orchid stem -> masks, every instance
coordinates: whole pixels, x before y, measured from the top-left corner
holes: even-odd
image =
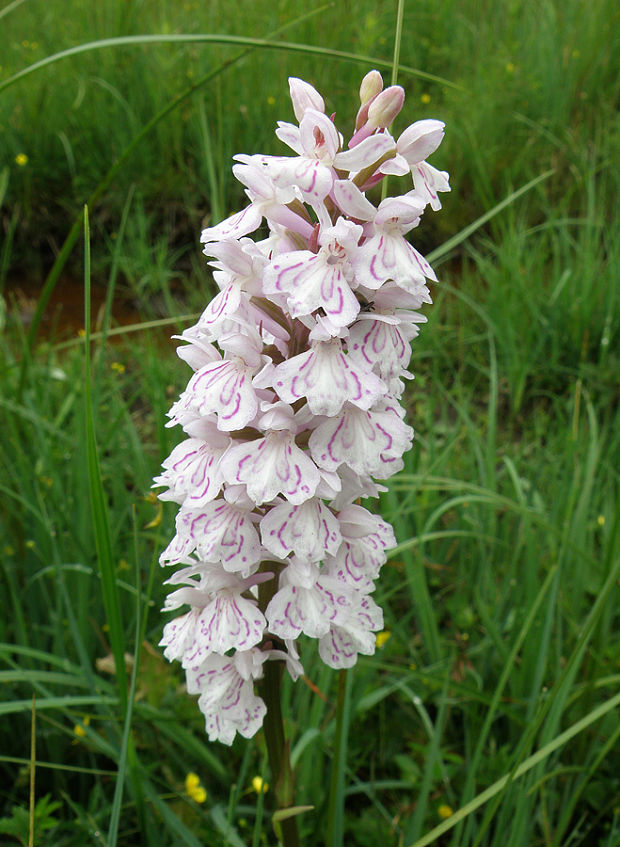
[[[266,661],[264,665],[264,675],[260,684],[267,711],[264,723],[264,732],[277,810],[289,808],[294,805],[294,788],[290,758],[289,744],[285,736],[281,705],[281,684],[283,669],[281,662]],[[299,847],[299,838],[295,816],[281,820],[278,824],[283,847]],[[259,585],[259,607],[264,611],[275,592],[278,582],[277,577]],[[260,571],[267,571],[273,569],[276,562],[262,562]]]
[[[294,805],[294,790],[288,742],[285,737],[281,706],[281,686],[282,668],[280,662],[266,662],[262,688],[262,692],[267,708],[264,730],[268,756],[274,788],[277,809],[285,809]],[[299,839],[296,818],[292,817],[280,821],[281,839],[283,847],[299,847]]]

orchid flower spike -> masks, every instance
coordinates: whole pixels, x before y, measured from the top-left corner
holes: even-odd
[[[300,654],[314,638],[320,658],[332,668],[352,668],[359,655],[373,655],[384,615],[372,596],[395,537],[391,526],[359,503],[385,489],[379,483],[401,470],[414,435],[400,400],[410,373],[411,344],[425,318],[418,310],[431,300],[429,287],[436,279],[433,269],[409,241],[427,206],[439,208],[437,192],[449,190],[448,175],[425,162],[443,140],[444,123],[429,119],[415,122],[394,139],[387,130],[405,104],[401,86],[384,87],[380,73],[373,69],[361,80],[359,110],[348,150],[343,148],[343,136],[325,110],[325,100],[312,85],[294,77],[288,81],[296,123],[279,122],[276,134],[294,155],[238,155],[232,172],[244,187],[250,204],[224,221],[205,227],[201,238],[218,292],[194,326],[182,332],[178,355],[192,370],[187,386],[169,412],[169,425],[181,426],[184,434],[155,479],[161,499],[178,504],[174,536],[159,558],[162,565],[173,569],[165,611],[174,615],[165,625],[161,642],[166,658],[179,661],[185,673],[188,693],[197,695],[209,738],[231,745],[237,733],[249,739],[261,728],[267,711],[259,692],[267,661],[279,661],[294,681],[304,672]],[[377,203],[364,193],[390,174],[406,179],[403,192]],[[260,227],[268,236],[253,237]]]

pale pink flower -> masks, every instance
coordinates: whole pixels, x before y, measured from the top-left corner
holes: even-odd
[[[195,325],[182,333],[178,355],[194,370],[186,388],[170,410],[168,425],[181,425],[186,438],[174,448],[154,483],[166,489],[158,496],[179,504],[175,534],[159,560],[174,567],[165,611],[190,608],[165,624],[161,645],[167,658],[179,660],[186,673],[188,693],[197,695],[210,739],[231,744],[237,732],[247,738],[257,733],[265,716],[265,705],[254,689],[267,661],[281,661],[293,680],[303,674],[299,650],[303,638],[317,639],[319,655],[332,668],[347,668],[375,650],[375,633],[383,627],[383,613],[371,596],[395,539],[391,526],[359,504],[360,498],[377,497],[385,488],[376,482],[398,473],[414,436],[399,400],[410,372],[411,343],[425,319],[417,310],[431,300],[427,282],[437,279],[431,267],[409,240],[426,207],[439,208],[438,192],[449,190],[447,175],[425,162],[443,139],[444,123],[428,119],[414,123],[395,140],[387,129],[403,106],[404,92],[398,85],[384,89],[380,73],[371,70],[360,86],[360,107],[348,149],[318,90],[301,80],[290,78],[290,95],[298,125],[280,121],[275,134],[295,155],[238,155],[232,172],[244,186],[250,205],[220,223],[204,228],[201,238],[218,291]],[[413,177],[414,187],[375,206],[363,193],[388,175]],[[269,233],[259,241],[247,237],[264,224]],[[268,601],[257,587],[266,582]]]

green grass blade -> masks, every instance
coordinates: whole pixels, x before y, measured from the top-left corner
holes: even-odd
[[[327,847],[342,847],[344,836],[344,779],[346,768],[346,759],[350,704],[352,670],[339,670],[338,675],[338,694],[336,718],[336,726],[331,771],[327,818],[327,832],[326,843]]]
[[[524,752],[529,748],[541,727],[541,738],[543,742],[557,731],[557,727],[568,701],[571,688],[587,647],[602,616],[620,573],[620,559],[614,560],[614,552],[620,528],[620,516],[616,516],[613,532],[613,537],[608,549],[606,563],[608,571],[608,576],[595,601],[581,630],[574,648],[554,686],[536,717],[531,720],[514,757],[515,763],[502,789],[487,809],[477,835],[476,844],[480,844],[488,828],[503,797],[503,792],[520,771],[521,765],[516,765]],[[539,759],[532,764],[537,765],[543,759]],[[541,748],[546,749],[552,741]]]
[[[600,705],[529,757],[517,767],[514,773],[504,776],[456,812],[444,822],[416,841],[409,847],[425,847],[433,842],[491,799],[506,788],[510,783],[518,779],[538,764],[547,759],[550,755],[592,724],[620,705],[620,693]]]
[[[7,165],[0,172],[0,208],[2,208],[4,197],[6,193],[8,187],[9,179],[9,169]]]
[[[133,663],[128,700],[124,718],[123,734],[122,735],[115,789],[110,816],[107,843],[108,847],[116,847],[126,773],[130,754],[134,765],[132,771],[134,790],[137,805],[141,807],[142,787],[138,782],[135,765],[135,754],[131,740],[131,729],[140,660],[140,652],[142,625],[141,612],[140,572],[138,562],[137,550],[134,550],[136,575],[136,614],[135,639]],[[134,521],[134,547],[135,545],[136,529]]]
[[[125,712],[127,701],[127,677],[125,665],[125,639],[109,527],[108,507],[101,477],[95,434],[91,377],[90,349],[91,345],[90,330],[90,240],[88,207],[84,209],[84,240],[85,262],[84,278],[85,286],[85,387],[86,444],[89,491],[94,534],[104,602],[112,652],[116,668],[116,678],[120,701]]]
[[[77,45],[47,57],[23,69],[0,83],[0,92],[32,74],[59,61],[85,53],[108,48],[139,46],[151,44],[206,44],[236,46],[297,53],[386,69],[392,69],[392,61],[314,45],[282,41],[272,41],[267,39],[209,33],[207,34],[152,34],[109,38]],[[399,72],[462,91],[460,86],[444,78],[407,66],[399,66]]]
[[[463,792],[463,798],[468,797],[478,775],[478,768],[491,727],[497,715],[501,698],[510,676],[514,669],[515,663],[524,641],[534,622],[539,609],[557,573],[557,566],[554,566],[548,573],[534,602],[531,607],[508,656],[504,663],[503,670],[496,686],[491,704],[487,712],[483,725],[479,732],[474,752],[467,769],[467,778]]]
[[[146,123],[123,150],[87,199],[86,204],[90,210],[94,207],[111,184],[114,178],[144,139],[160,122],[194,94],[219,75],[243,59],[256,45],[249,42],[262,40],[240,39],[246,48],[203,76],[173,99]],[[27,352],[32,350],[44,312],[72,250],[79,237],[82,226],[82,218],[80,214],[75,220],[47,276],[39,296],[27,336]],[[270,37],[275,36],[311,16],[319,13],[322,7],[315,9],[272,33]],[[41,61],[45,64],[49,64],[76,51],[84,53],[83,49],[71,48]],[[29,355],[24,355],[20,379],[20,391],[23,387],[27,369],[30,359]],[[143,43],[129,37],[105,40],[106,46],[119,42]],[[140,38],[157,42],[158,36],[141,36]],[[37,63],[30,68],[38,68],[42,63]],[[79,47],[91,49],[88,44]],[[101,41],[92,43],[101,46]],[[177,36],[169,36],[174,41]],[[4,84],[0,82],[0,92]]]
[[[55,696],[42,698],[37,700],[37,711],[52,709],[77,709],[86,706],[113,706],[118,704],[118,698],[113,696],[91,695],[67,695],[63,696]],[[16,700],[0,704],[0,715],[17,714],[30,711],[32,707],[32,699]]]
[[[432,263],[443,257],[456,247],[465,241],[482,226],[497,215],[521,196],[554,174],[555,170],[551,169],[539,175],[513,192],[487,212],[478,218],[471,224],[464,228],[426,256],[427,260]]]
[[[0,19],[1,19],[11,12],[13,11],[25,2],[25,0],[14,0],[10,3],[0,11]]]
[[[145,780],[145,794],[148,799],[154,808],[161,816],[169,832],[175,835],[175,844],[182,844],[188,847],[205,847],[186,825],[168,806],[159,796],[151,784]]]

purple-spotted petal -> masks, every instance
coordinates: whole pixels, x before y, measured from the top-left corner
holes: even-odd
[[[240,673],[237,659],[246,655],[242,653],[232,657],[211,654],[202,664],[186,670],[188,693],[200,694],[199,707],[205,716],[207,732],[211,741],[217,740],[230,746],[237,732],[246,737],[252,737],[262,724],[266,709],[264,702],[254,693],[252,678],[246,678]],[[251,650],[250,653],[258,653],[261,651]]]
[[[346,326],[354,321],[360,309],[359,303],[351,290],[347,277],[352,275],[348,259],[332,263],[329,255],[316,255],[308,251],[297,251],[276,257],[266,271],[264,279],[265,294],[269,295],[284,294],[289,311],[293,317],[305,316],[321,308],[337,328]]]
[[[354,365],[342,351],[340,340],[327,342],[316,342],[311,350],[294,357],[276,367],[273,385],[282,400],[292,403],[303,397],[307,398],[308,406],[313,414],[335,416],[347,401],[363,409],[368,409],[385,391],[384,383],[373,373],[365,371]]]
[[[345,619],[352,601],[351,591],[347,586],[328,576],[316,580],[311,587],[305,587],[296,581],[287,582],[273,597],[266,610],[266,616],[269,622],[269,632],[283,639],[296,639],[302,632],[310,637],[320,637],[328,632],[331,625]],[[295,580],[294,573],[290,579]],[[290,565],[287,571],[291,571]]]
[[[344,463],[355,472],[385,479],[402,469],[402,454],[410,448],[413,432],[393,411],[364,411],[349,405],[338,416],[324,422],[315,429],[309,439],[310,453],[319,467],[333,471]]]
[[[181,660],[183,667],[192,667],[199,664],[211,653],[217,653],[222,655],[231,649],[247,650],[261,641],[266,623],[265,618],[256,605],[256,601],[244,598],[236,591],[221,591],[203,609],[192,609],[189,614],[192,618],[193,626],[193,638],[187,638]]]
[[[387,133],[377,133],[367,138],[349,150],[338,153],[334,159],[334,168],[351,172],[361,170],[376,162],[389,151],[396,151],[396,144],[393,138]]]
[[[208,227],[203,230],[201,236],[201,242],[205,243],[227,239],[237,239],[254,231],[259,227],[262,219],[262,215],[255,205],[251,204],[244,209],[218,224],[212,227]]]
[[[374,655],[376,639],[374,633],[383,628],[383,614],[381,608],[367,595],[358,596],[358,602],[351,610],[349,617],[343,622],[331,625],[330,631],[319,640],[319,653],[324,662],[332,668],[351,668],[356,662],[358,653],[365,655]]]
[[[426,162],[422,162],[411,169],[415,188],[424,200],[430,204],[432,209],[436,211],[441,209],[441,202],[437,192],[448,192],[451,190],[449,184],[449,176],[447,172],[437,170]]]
[[[373,290],[377,289],[390,279],[405,288],[415,290],[425,285],[425,277],[434,281],[437,279],[433,270],[424,257],[410,245],[402,235],[379,232],[364,243],[352,260],[356,278],[359,284]]]
[[[333,187],[335,200],[340,209],[346,214],[351,217],[361,221],[371,221],[373,220],[377,210],[356,185],[350,180],[336,180]]]
[[[173,563],[186,561],[188,556],[195,552],[202,562],[220,562],[227,572],[247,572],[260,561],[261,553],[261,545],[249,511],[222,500],[215,500],[201,509],[181,510],[176,519],[177,534],[160,558],[161,563]]]
[[[177,445],[168,458],[163,463],[164,473],[154,479],[155,485],[167,486],[168,490],[159,494],[160,499],[173,501],[191,507],[199,507],[214,499],[221,489],[222,477],[220,470],[220,461],[227,448],[215,448],[198,438],[189,438]]]
[[[299,155],[302,155],[304,151],[300,141],[299,128],[292,124],[278,120],[278,127],[275,132],[276,136],[284,143],[292,149]]]
[[[297,556],[311,562],[319,561],[329,554],[335,553],[342,541],[338,519],[319,499],[313,498],[298,506],[292,506],[287,503],[272,508],[261,521],[260,527],[263,546],[279,558],[284,558],[292,552]]]
[[[270,501],[280,494],[294,504],[300,504],[314,495],[320,480],[320,474],[314,462],[295,443],[293,434],[286,431],[275,431],[269,433],[266,437],[246,444],[241,444],[230,449],[223,460],[221,466],[224,479],[231,484],[245,484],[249,498],[257,505]]]
[[[383,380],[398,377],[407,369],[411,355],[410,339],[418,334],[414,322],[401,326],[383,319],[379,316],[377,320],[361,320],[351,327],[347,345],[349,358],[353,361],[361,363],[365,368],[376,371]],[[417,321],[422,322],[426,320],[422,315],[416,315]]]
[[[253,371],[239,357],[231,360],[222,360],[207,365],[194,374],[188,385],[187,394],[191,400],[191,405],[201,415],[218,414],[218,428],[223,431],[230,431],[242,429],[255,417],[258,410],[258,400],[251,381]]]
[[[233,316],[239,307],[241,299],[241,290],[239,286],[234,284],[229,284],[211,301],[201,315],[200,322],[203,327],[208,328],[228,317]]]

